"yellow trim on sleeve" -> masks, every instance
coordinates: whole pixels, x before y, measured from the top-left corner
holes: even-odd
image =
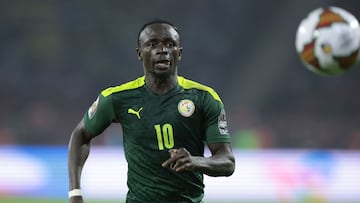
[[[209,92],[212,95],[214,99],[221,102],[222,104],[221,98],[219,96],[212,88],[199,83],[185,78],[181,76],[178,76],[178,81],[179,85],[185,89],[189,89],[194,88]]]
[[[106,97],[114,93],[127,90],[134,89],[135,89],[144,85],[145,83],[145,77],[143,76],[134,80],[123,84],[118,86],[112,87],[110,87],[102,91],[101,94],[105,97]]]

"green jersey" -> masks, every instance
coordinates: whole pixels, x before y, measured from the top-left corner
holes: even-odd
[[[113,121],[122,125],[125,156],[128,163],[128,178],[127,183],[129,190],[127,196],[127,202],[201,202],[204,194],[203,173],[187,171],[181,172],[174,172],[168,168],[164,168],[160,165],[169,158],[169,149],[185,147],[193,156],[204,156],[204,143],[230,142],[223,103],[217,93],[211,88],[193,81],[178,76],[178,85],[167,93],[161,96],[154,93],[145,85],[145,76],[121,85],[103,90],[97,99],[84,116],[85,126],[90,133],[95,136],[103,132]]]

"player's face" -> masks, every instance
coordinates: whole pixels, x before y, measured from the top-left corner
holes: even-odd
[[[165,78],[176,73],[177,65],[181,58],[182,47],[180,47],[180,40],[178,32],[171,26],[166,24],[153,24],[146,27],[141,33],[139,37],[139,46],[137,50],[138,54],[139,60],[143,61],[144,70],[157,77]]]

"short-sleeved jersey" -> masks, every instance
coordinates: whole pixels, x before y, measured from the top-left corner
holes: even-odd
[[[167,168],[163,168],[161,164],[169,158],[169,149],[185,147],[193,156],[204,156],[204,143],[230,142],[230,137],[227,128],[224,106],[219,96],[212,88],[178,76],[178,85],[164,95],[159,96],[150,90],[145,84],[144,76],[127,83],[103,90],[84,116],[85,128],[94,136],[100,134],[113,122],[120,123],[123,131],[123,142],[126,159],[128,163],[128,178],[127,182],[129,190],[127,196],[127,202],[201,202],[204,194],[203,174],[199,172],[174,172]]]

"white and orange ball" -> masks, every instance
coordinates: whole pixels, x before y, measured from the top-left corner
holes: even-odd
[[[296,49],[302,61],[309,70],[323,76],[332,76],[339,75],[353,68],[359,60],[360,56],[359,48],[360,46],[360,30],[359,23],[355,16],[343,9],[338,7],[328,7],[324,8],[319,8],[312,11],[303,19],[298,27],[296,35]]]

